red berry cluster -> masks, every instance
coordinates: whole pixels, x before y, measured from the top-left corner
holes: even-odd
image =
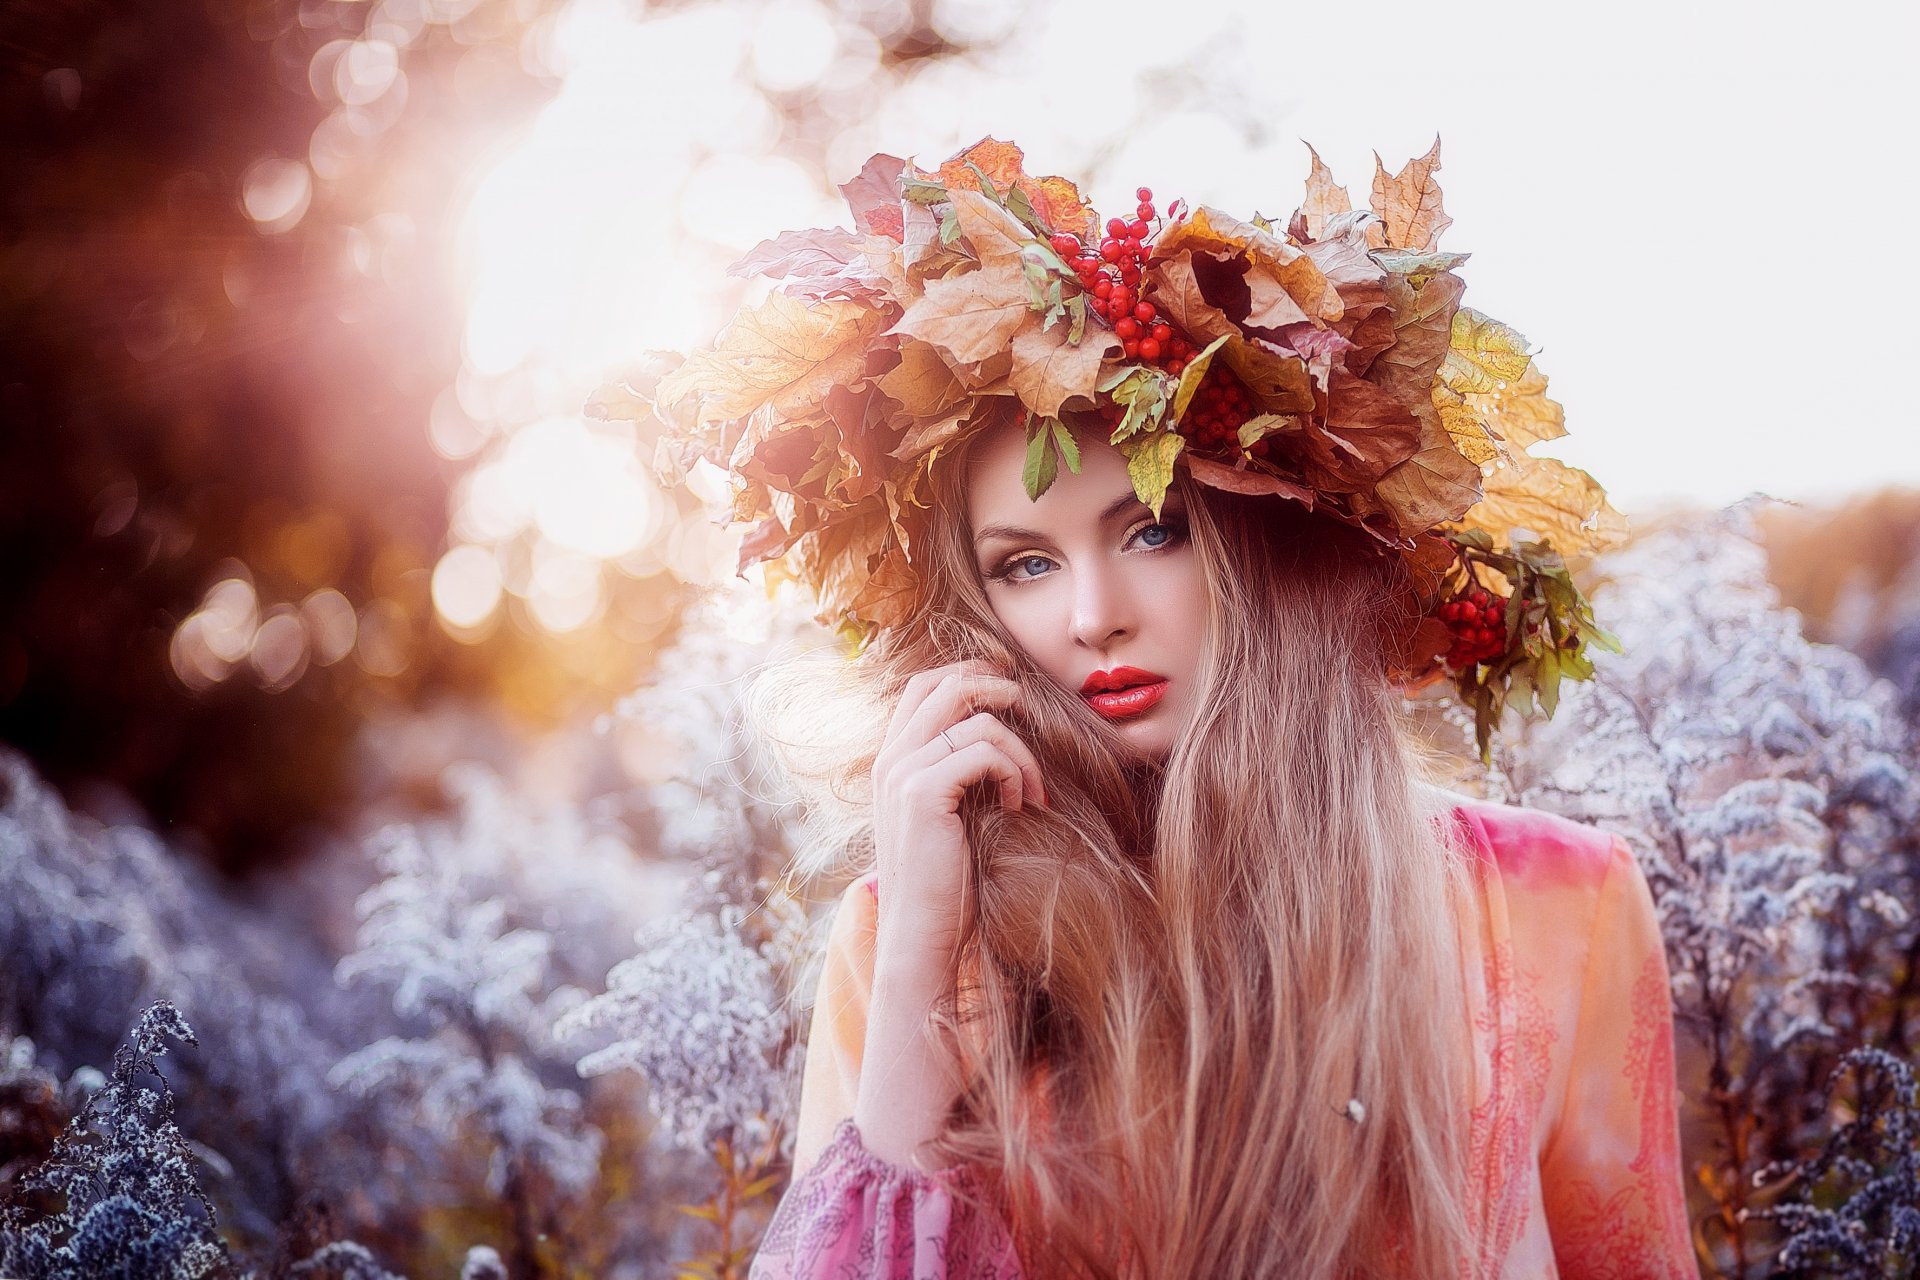
[[[1108,321],[1123,343],[1125,358],[1147,363],[1176,378],[1199,347],[1151,302],[1139,297],[1139,282],[1149,250],[1146,241],[1156,216],[1150,187],[1138,187],[1135,218],[1109,218],[1097,249],[1089,249],[1072,233],[1057,233],[1051,239],[1051,246],[1072,268],[1091,297],[1092,311]],[[1237,447],[1239,425],[1250,416],[1255,406],[1249,390],[1230,369],[1210,363],[1179,428],[1197,447],[1224,450]],[[1111,425],[1125,416],[1122,406],[1106,403],[1101,410]],[[1253,448],[1255,456],[1266,456],[1265,440]]]
[[[1479,586],[1469,592],[1441,606],[1437,613],[1453,633],[1453,641],[1445,660],[1449,667],[1461,669],[1500,657],[1506,651],[1506,598],[1494,595]]]

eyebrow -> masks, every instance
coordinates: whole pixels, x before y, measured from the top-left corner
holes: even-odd
[[[1021,526],[1005,524],[992,524],[984,527],[977,532],[974,539],[976,547],[996,538],[1012,541],[1049,541],[1049,536],[1041,531]],[[1103,524],[1132,509],[1151,510],[1131,490],[1110,503],[1100,514],[1099,522]],[[1170,495],[1168,504],[1163,507],[1163,513],[1175,504]]]

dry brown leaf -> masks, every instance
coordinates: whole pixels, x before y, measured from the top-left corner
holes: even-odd
[[[1184,461],[1194,478],[1217,488],[1243,494],[1281,496],[1300,502],[1309,510],[1313,509],[1316,497],[1313,489],[1278,476],[1251,468],[1243,469],[1188,453]]]
[[[969,166],[969,160],[987,174],[1001,196],[1016,187],[1025,195],[1037,215],[1051,230],[1069,232],[1087,238],[1097,227],[1096,214],[1072,182],[1059,176],[1034,177],[1025,173],[1023,152],[1017,145],[987,137],[954,154],[938,168],[937,180],[951,191],[958,189],[978,190],[978,177]]]
[[[900,363],[876,380],[881,391],[900,405],[906,413],[916,418],[933,417],[958,404],[967,394],[946,359],[930,343],[909,339],[900,345]]]
[[[1375,493],[1392,514],[1403,532],[1410,535],[1425,531],[1439,521],[1457,518],[1480,498],[1481,467],[1461,454],[1437,413],[1432,413],[1423,424],[1419,451],[1384,474]]]
[[[983,262],[1018,257],[1022,244],[1033,239],[1032,234],[1003,206],[978,191],[956,186],[948,192],[962,234],[977,258]]]
[[[1255,270],[1264,271],[1278,281],[1306,316],[1327,320],[1337,319],[1343,310],[1339,296],[1309,256],[1277,235],[1211,207],[1199,206],[1185,217],[1167,225],[1155,239],[1154,256],[1186,248],[1214,254],[1245,254]]]
[[[1308,233],[1315,242],[1322,238],[1329,221],[1337,215],[1349,212],[1352,208],[1348,191],[1334,182],[1332,173],[1325,165],[1311,144],[1307,144],[1312,162],[1306,186],[1306,194],[1298,212],[1304,218]]]
[[[1443,210],[1441,189],[1434,175],[1440,167],[1440,141],[1437,136],[1427,155],[1409,160],[1399,173],[1389,176],[1376,152],[1376,171],[1372,192],[1372,209],[1383,221],[1369,232],[1369,242],[1376,248],[1388,246],[1422,250],[1433,249],[1440,234],[1453,221]]]
[[[1395,331],[1395,342],[1375,358],[1367,371],[1368,380],[1413,404],[1425,400],[1452,339],[1454,317],[1465,282],[1448,272],[1433,276],[1416,290],[1404,277],[1390,277],[1387,284]]]
[[[1030,312],[1028,294],[1018,260],[1001,257],[984,263],[978,268],[927,282],[925,293],[911,305],[888,332],[919,338],[945,350],[956,362],[969,363],[983,361],[1005,349]]]
[[[742,309],[711,349],[696,352],[658,384],[657,399],[670,405],[689,395],[704,395],[697,408],[700,423],[734,419],[770,404],[779,416],[800,415],[821,405],[829,387],[858,378],[863,370],[865,342],[886,323],[885,313],[851,299],[808,303],[775,291],[759,307]]]
[[[1223,312],[1205,299],[1195,273],[1191,251],[1182,251],[1163,257],[1157,252],[1143,273],[1148,289],[1143,295],[1150,300],[1191,338],[1202,346],[1220,336],[1233,331],[1234,326]]]
[[[1277,352],[1257,339],[1242,338],[1235,335],[1229,337],[1217,355],[1247,386],[1266,411],[1278,414],[1303,414],[1312,412],[1315,406],[1313,383],[1305,363],[1297,356]]]
[[[1014,337],[1011,344],[1012,365],[1007,379],[1021,401],[1035,413],[1047,417],[1056,416],[1065,402],[1075,396],[1093,400],[1103,358],[1122,354],[1122,342],[1105,326],[1087,326],[1078,345],[1067,341],[1068,324],[1058,322],[1046,329],[1039,314],[1031,313],[1028,322]]]

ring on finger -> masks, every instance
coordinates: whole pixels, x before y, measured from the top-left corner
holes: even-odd
[[[948,730],[943,729],[939,735],[946,741],[949,748],[949,754],[957,750],[957,747],[948,735]]]

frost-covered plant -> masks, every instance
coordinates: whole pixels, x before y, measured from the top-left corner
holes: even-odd
[[[1559,713],[1550,721],[1531,721],[1500,745],[1486,780],[1490,794],[1618,831],[1634,847],[1654,891],[1668,948],[1677,1022],[1699,1051],[1682,1091],[1702,1111],[1716,1148],[1701,1162],[1725,1265],[1738,1273],[1769,1248],[1752,1227],[1753,1172],[1763,1162],[1795,1159],[1823,1139],[1816,1089],[1846,1048],[1872,1044],[1906,1056],[1920,1025],[1917,925],[1909,905],[1920,901],[1920,791],[1913,736],[1893,689],[1844,649],[1809,642],[1770,584],[1746,504],[1644,536],[1596,565],[1595,611],[1625,644],[1625,655],[1599,655],[1593,681],[1563,687]]]
[[[37,1061],[36,1046],[27,1036],[14,1036],[10,1041],[0,1036],[0,1202],[9,1197],[18,1176],[50,1155],[55,1140],[89,1096],[105,1082],[101,1073],[90,1065],[76,1068],[65,1082]]]
[[[743,896],[736,877],[716,868],[703,875],[696,905],[636,932],[637,953],[608,972],[608,990],[576,1007],[554,1025],[557,1037],[611,1033],[612,1042],[578,1059],[582,1077],[629,1069],[644,1076],[659,1132],[675,1147],[708,1153],[718,1170],[716,1185],[708,1201],[684,1209],[715,1224],[718,1243],[692,1263],[695,1274],[738,1276],[754,1247],[737,1218],[769,1194],[778,1180],[767,1172],[791,1146],[791,1111],[799,1077],[801,1026],[788,997],[810,933],[804,910],[762,878]],[[742,896],[758,904],[752,911],[739,903]]]
[[[281,992],[309,990],[298,933],[250,909],[222,890],[192,857],[169,849],[151,832],[132,825],[107,826],[67,808],[22,755],[0,746],[0,956],[0,1031],[30,1036],[39,1062],[52,1073],[106,1060],[141,1008],[164,998],[197,1028],[200,1042],[177,1049],[172,1060],[181,1128],[201,1140],[209,1197],[224,1209],[235,1244],[268,1240],[299,1186],[319,1178],[319,1151],[333,1129],[334,1110],[317,1068],[333,1056],[301,1007]]]
[[[1862,1278],[1913,1274],[1920,1266],[1920,1092],[1911,1065],[1879,1049],[1861,1048],[1845,1053],[1826,1084],[1829,1109],[1837,1102],[1841,1074],[1851,1069],[1856,1075],[1856,1095],[1847,1109],[1849,1116],[1815,1155],[1786,1169],[1765,1169],[1763,1176],[1781,1175],[1794,1190],[1793,1198],[1759,1213],[1782,1224],[1788,1234],[1777,1255],[1778,1275]]]
[[[159,1000],[142,1013],[127,1044],[116,1049],[112,1073],[60,1135],[48,1160],[24,1178],[0,1220],[0,1272],[17,1280],[192,1280],[233,1275],[233,1260],[216,1230],[216,1215],[193,1170],[194,1150],[173,1121],[174,1093],[156,1065],[171,1039],[195,1044],[192,1028],[170,1003]],[[58,1203],[31,1209],[22,1200],[45,1196]]]
[[[750,922],[748,909],[724,897],[726,874],[716,869],[703,876],[700,889],[710,905],[686,909],[636,932],[638,951],[607,974],[608,990],[583,1002],[555,1023],[555,1036],[569,1037],[590,1031],[611,1032],[612,1042],[579,1058],[578,1073],[588,1077],[623,1069],[639,1072],[648,1082],[650,1104],[665,1140],[683,1149],[705,1151],[722,1136],[746,1144],[763,1144],[789,1117],[796,1054],[791,1053],[799,1029],[785,994],[806,922],[791,899],[776,894],[759,904]]]
[[[345,1056],[326,1074],[330,1084],[356,1095],[376,1098],[402,1114],[382,1127],[391,1134],[410,1126],[445,1145],[440,1151],[420,1153],[430,1160],[450,1160],[455,1145],[477,1135],[488,1150],[487,1191],[502,1199],[512,1220],[516,1271],[559,1266],[555,1253],[564,1245],[556,1214],[596,1182],[603,1135],[583,1118],[581,1097],[542,1078],[551,1021],[583,993],[571,988],[547,989],[551,937],[535,928],[506,928],[507,903],[499,896],[475,900],[459,868],[440,846],[425,843],[418,828],[396,824],[376,834],[373,857],[386,876],[360,896],[358,949],[338,962],[335,979],[344,985],[364,980],[385,988],[399,1017],[424,1026],[424,1035],[390,1035]]]
[[[738,582],[732,591],[711,590],[687,609],[673,645],[659,655],[650,681],[620,700],[596,727],[606,733],[618,725],[651,743],[655,767],[664,777],[639,788],[655,827],[653,845],[664,855],[706,866],[726,864],[753,878],[775,875],[787,864],[798,814],[774,763],[745,715],[745,695],[752,676],[766,663],[819,629],[789,595],[770,601],[760,588]]]

